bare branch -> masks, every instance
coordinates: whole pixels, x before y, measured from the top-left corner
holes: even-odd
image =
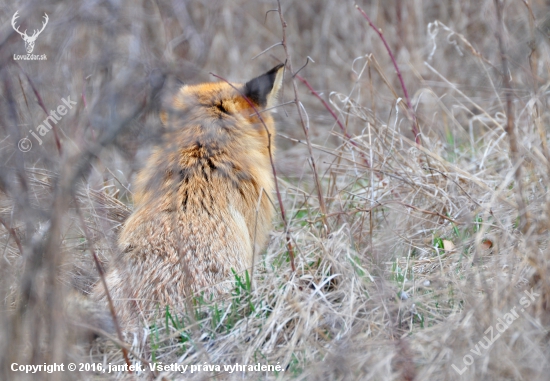
[[[24,255],[23,250],[21,242],[14,228],[10,227],[2,218],[0,218],[0,222],[8,232],[13,238],[19,250],[21,255]]]
[[[84,219],[78,206],[78,201],[74,197],[76,211],[78,216],[87,241],[89,249],[93,257],[96,268],[100,277],[101,282],[104,288],[108,303],[110,311],[117,334],[118,340],[124,344],[124,341],[114,305],[107,284],[105,277],[105,274],[98,257],[93,247],[93,242],[90,237],[86,223]],[[126,363],[130,368],[131,362],[128,356],[128,351],[126,346],[120,346]],[[130,369],[129,371],[131,374],[132,372]]]
[[[326,206],[317,171],[316,162],[314,158],[308,130],[305,123],[299,99],[297,85],[293,75],[292,81],[295,99],[297,110],[306,140],[309,156],[311,163],[313,175],[317,191],[321,212],[323,216],[323,221],[327,234],[330,230],[326,217],[327,213]],[[286,64],[291,73],[294,73],[292,66],[292,62],[286,41],[286,29],[287,25],[284,19],[280,2],[280,0],[277,0],[279,16],[282,28],[282,39],[281,43],[284,49],[286,57]]]
[[[282,45],[281,42],[278,42],[269,47],[263,51],[251,58],[251,60],[253,60],[265,53],[271,49],[277,46]]]
[[[309,61],[310,61],[314,62],[312,58],[311,60],[311,57],[307,56],[306,63],[299,69],[294,73],[291,75],[294,77],[303,69],[308,65]]]
[[[357,148],[360,148],[357,144],[353,139],[347,132],[346,128],[344,126],[341,122],[336,114],[324,99],[320,96],[318,92],[314,90],[307,80],[297,74],[296,76],[299,80],[306,85],[313,95],[319,99],[323,105],[332,116],[342,131],[348,142]],[[371,167],[370,163],[364,154],[360,149],[359,153],[363,159],[367,167]]]
[[[509,142],[512,162],[515,168],[514,174],[516,185],[516,199],[520,221],[520,229],[525,233],[529,230],[530,224],[523,196],[522,167],[522,160],[518,151],[517,136],[516,138],[512,94],[510,90],[512,86],[510,79],[507,56],[503,40],[503,34],[504,30],[502,14],[502,2],[499,0],[494,0],[498,23],[496,36],[498,41],[499,50],[501,54],[503,87],[505,89],[506,105],[506,118],[507,116],[506,131]]]
[[[398,77],[405,97],[412,121],[412,131],[415,137],[415,141],[417,145],[422,145],[415,112],[412,106],[407,89],[404,82],[401,72],[398,66],[394,56],[387,42],[382,33],[372,22],[366,13],[356,4],[355,6],[367,21],[372,29],[378,34],[382,41],[388,53],[396,71]]]
[[[49,116],[48,112],[41,96],[30,77],[16,61],[15,63],[23,73],[26,77],[35,95],[40,106],[45,113],[45,114]],[[52,128],[56,145],[59,154],[60,156],[62,152],[62,148],[57,129],[56,123],[52,123]]]

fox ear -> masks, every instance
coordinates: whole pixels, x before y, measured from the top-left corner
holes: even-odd
[[[284,64],[279,64],[266,73],[247,82],[244,87],[244,95],[262,108],[268,108],[273,106],[276,100],[278,92],[281,87],[283,78]]]

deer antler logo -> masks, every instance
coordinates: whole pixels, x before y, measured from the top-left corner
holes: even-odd
[[[32,36],[28,36],[26,33],[27,29],[23,32],[18,31],[20,30],[16,26],[16,20],[18,17],[18,11],[12,16],[12,26],[15,31],[20,34],[23,39],[25,43],[25,46],[27,53],[32,53],[34,48],[35,42],[37,38],[42,32],[47,24],[49,19],[47,13],[43,16],[45,20],[43,23],[41,30],[34,30]]]

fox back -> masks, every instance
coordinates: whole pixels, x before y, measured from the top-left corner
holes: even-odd
[[[243,85],[221,82],[182,86],[169,102],[167,109],[161,112],[161,119],[166,129],[161,143],[156,147],[137,177],[134,198],[135,210],[125,223],[119,237],[120,256],[111,265],[106,275],[108,288],[122,323],[126,325],[164,306],[183,307],[185,298],[203,291],[215,296],[229,292],[233,270],[239,273],[252,266],[254,256],[267,243],[273,212],[270,199],[274,183],[270,160],[268,132],[274,136],[274,122],[268,111],[260,113],[263,123],[243,95],[260,111],[274,105],[282,80],[283,65],[280,65]],[[107,302],[103,287],[100,282],[94,289],[93,298],[102,303]]]

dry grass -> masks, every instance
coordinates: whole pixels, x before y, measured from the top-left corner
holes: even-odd
[[[547,145],[550,19],[543,0],[504,1],[501,30],[493,1],[378,1],[359,4],[381,30],[400,67],[421,133],[421,147],[411,132],[411,114],[384,44],[350,1],[282,1],[287,44],[296,71],[310,58],[314,59],[299,73],[333,110],[344,132],[319,100],[298,80],[296,95],[288,71],[281,103],[300,99],[303,109],[292,103],[279,108],[276,165],[297,271],[291,272],[285,228],[279,217],[274,223],[272,239],[250,282],[243,273],[236,276],[234,295],[220,302],[199,296],[192,301],[193,310],[162,310],[142,336],[124,338],[131,362],[221,365],[222,371],[114,373],[74,372],[27,375],[10,371],[11,363],[30,364],[81,362],[124,365],[119,339],[103,331],[90,349],[74,343],[86,320],[65,319],[62,312],[78,292],[85,295],[99,278],[90,254],[93,248],[104,267],[116,258],[116,233],[131,209],[133,175],[161,132],[157,112],[164,93],[177,86],[177,78],[190,83],[212,80],[211,72],[234,81],[244,81],[287,58],[281,45],[251,59],[283,38],[281,26],[276,1],[90,1],[69,3],[20,1],[0,3],[0,163],[0,290],[3,302],[0,314],[0,379],[161,379],[460,380],[547,380],[549,369],[550,285],[548,281],[548,252],[550,152]],[[35,54],[47,54],[47,61],[14,61],[13,54],[24,54],[24,43],[8,22],[18,9],[23,28],[34,29],[46,11],[50,22],[36,42]],[[41,147],[28,134],[68,95],[78,103],[56,126],[60,150],[53,130],[46,133]],[[280,364],[284,372],[224,372],[223,365]],[[489,347],[483,338],[497,335],[500,321],[516,318]],[[25,135],[35,144],[29,152],[21,152],[16,145]],[[501,74],[503,49],[509,72],[505,82]]]

